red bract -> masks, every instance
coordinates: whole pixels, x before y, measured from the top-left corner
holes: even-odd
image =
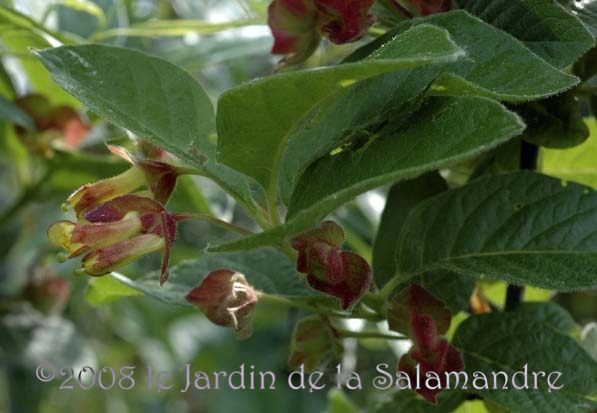
[[[429,402],[436,403],[436,395],[445,387],[446,381],[445,373],[461,371],[463,367],[462,358],[456,349],[452,347],[442,335],[448,331],[451,321],[451,314],[444,304],[421,287],[413,283],[393,298],[388,313],[388,321],[390,329],[409,336],[413,342],[413,348],[399,360],[398,369],[408,375],[411,382],[416,381],[424,384],[417,391]],[[426,387],[426,373],[435,373],[439,381],[431,387]],[[420,381],[417,381],[417,365],[419,366]]]
[[[289,64],[301,62],[308,58],[316,48],[320,40],[320,36],[317,30],[317,24],[318,14],[311,0],[275,0],[268,6],[268,23],[274,37],[274,44],[270,53],[277,54],[286,55],[284,62]]]
[[[460,353],[444,339],[440,339],[436,343],[433,348],[423,351],[416,345],[406,354],[402,356],[398,364],[398,369],[407,374],[411,383],[419,382],[423,383],[417,391],[422,396],[429,402],[434,404],[438,403],[436,397],[443,389],[447,387],[447,378],[445,373],[462,371],[464,367]],[[428,378],[427,372],[438,379],[431,383],[433,388],[426,386]],[[417,382],[417,364],[419,367],[419,377]]]
[[[341,44],[357,40],[363,36],[373,21],[373,16],[368,13],[373,3],[373,0],[273,0],[268,9],[268,23],[274,37],[273,54],[282,54],[286,55],[282,62],[289,64],[303,62],[314,52],[320,41],[322,35],[327,36],[332,43]]]
[[[89,275],[100,276],[129,263],[151,252],[163,250],[164,254],[160,283],[162,284],[167,280],[170,249],[174,241],[176,229],[176,220],[157,202],[149,198],[135,195],[123,195],[96,206],[83,213],[80,222],[60,221],[52,225],[47,232],[52,243],[65,249],[68,253],[68,259],[88,252],[83,259],[83,268]]]
[[[162,204],[166,203],[175,187],[176,180],[180,173],[180,168],[170,164],[158,161],[140,159],[136,159],[123,148],[112,146],[108,148],[115,154],[126,160],[133,165],[130,169],[114,177],[102,180],[92,184],[85,185],[77,190],[67,199],[79,217],[93,207],[115,198],[129,193],[144,185],[151,191],[154,200]]]
[[[321,31],[327,34],[331,42],[338,44],[342,44],[357,40],[363,36],[368,28],[373,22],[373,16],[369,14],[369,10],[375,1],[371,0],[313,0],[316,8],[321,12],[321,20],[326,22],[320,28]]]
[[[246,280],[244,275],[225,269],[221,269],[212,272],[195,288],[188,293],[186,299],[201,310],[209,320],[218,325],[232,327],[239,339],[248,338],[251,334],[251,318],[253,309],[258,300],[258,294]]]
[[[330,221],[326,221],[318,226],[302,233],[291,240],[291,246],[298,251],[297,266],[297,271],[307,274],[307,280],[312,288],[339,298],[343,309],[348,308],[355,304],[368,288],[372,277],[372,272],[368,263],[356,253],[347,251],[341,251],[340,246],[345,238],[341,227]]]

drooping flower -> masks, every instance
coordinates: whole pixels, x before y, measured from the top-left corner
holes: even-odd
[[[388,321],[390,329],[409,336],[413,342],[413,346],[408,353],[402,356],[398,363],[398,369],[406,374],[412,382],[423,383],[416,391],[431,403],[437,403],[436,397],[446,386],[446,372],[457,372],[463,370],[463,362],[460,354],[443,336],[449,329],[451,322],[451,313],[443,303],[417,284],[412,284],[393,298],[388,313]],[[436,379],[437,383],[430,383],[434,386],[427,387],[428,373],[433,374]]]
[[[316,49],[322,36],[327,36],[332,43],[343,44],[357,40],[363,36],[373,21],[373,17],[369,12],[374,0],[273,0],[268,9],[268,23],[274,37],[274,43],[271,53],[286,55],[282,62],[286,64],[300,63],[308,58]]]
[[[305,60],[314,52],[320,41],[320,35],[317,30],[317,24],[318,14],[311,0],[275,0],[268,6],[268,23],[274,37],[274,42],[271,52],[274,54],[286,55],[284,62],[290,64],[297,63]]]
[[[166,211],[161,204],[152,199],[136,195],[126,194],[109,200],[84,211],[78,222],[60,221],[52,225],[48,231],[49,240],[55,245],[63,248],[68,254],[69,259],[86,253],[82,261],[84,271],[93,276],[100,276],[140,258],[149,253],[162,250],[164,254],[160,281],[162,285],[167,280],[170,249],[174,241],[176,229],[176,219]]]
[[[186,297],[187,301],[199,308],[210,321],[221,326],[232,327],[238,339],[247,339],[251,334],[251,320],[253,309],[258,300],[258,294],[247,281],[244,275],[227,269],[220,269],[212,272],[195,288],[188,293]]]
[[[356,303],[368,288],[372,278],[372,272],[368,263],[356,253],[349,251],[342,251],[340,247],[344,239],[344,234],[342,228],[332,221],[325,221],[319,225],[296,236],[291,241],[291,246],[298,251],[297,266],[297,271],[307,274],[307,281],[312,288],[339,298],[343,309],[347,309]]]
[[[145,185],[151,192],[153,199],[162,204],[166,203],[174,189],[177,177],[181,174],[181,169],[173,165],[159,161],[136,159],[123,148],[109,146],[110,150],[132,164],[133,166],[119,175],[90,184],[84,185],[73,193],[67,200],[79,217],[90,209],[107,201],[132,192]]]

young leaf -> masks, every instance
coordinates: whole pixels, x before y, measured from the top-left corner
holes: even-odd
[[[218,159],[227,165],[254,178],[270,193],[277,191],[277,180],[281,158],[290,136],[294,130],[301,127],[302,120],[318,103],[358,81],[380,74],[429,64],[450,62],[465,55],[451,40],[445,30],[425,25],[393,37],[383,48],[373,52],[362,62],[280,74],[256,81],[228,91],[221,96],[218,105],[217,125],[219,137],[218,144]]]
[[[594,45],[593,37],[580,21],[570,14],[559,4],[554,0],[460,0],[459,5],[474,15],[521,40],[534,52],[554,66],[562,68],[572,64]]]
[[[470,317],[461,324],[457,330],[453,342],[464,356],[465,368],[469,376],[468,390],[478,394],[513,413],[536,411],[548,413],[559,413],[565,411],[590,411],[597,407],[594,397],[597,392],[597,387],[594,377],[597,365],[575,340],[565,334],[539,313],[552,314],[562,311],[551,305],[542,305],[544,309],[539,312],[534,308],[523,307],[515,312],[486,314]],[[527,379],[528,388],[519,390],[513,387],[512,376],[517,372],[523,372],[526,365],[528,374]],[[488,379],[489,389],[474,389],[471,382],[474,372],[482,372]],[[503,388],[503,376],[499,375],[494,389],[492,372],[505,372],[509,378],[507,389]],[[524,373],[519,373],[516,378],[516,385],[520,387],[524,385]],[[537,374],[537,383],[535,388],[535,377],[531,372],[545,371],[545,376]],[[551,384],[559,389],[550,388],[546,379],[551,374]],[[477,387],[482,387],[483,381],[477,380]]]
[[[478,179],[463,187],[442,193],[423,202],[411,212],[399,236],[397,272],[402,279],[433,270],[442,269],[483,278],[499,279],[518,284],[527,284],[543,288],[568,291],[597,285],[594,274],[597,267],[597,231],[594,224],[597,220],[597,192],[579,184],[563,182],[557,179],[530,172],[519,172]]]

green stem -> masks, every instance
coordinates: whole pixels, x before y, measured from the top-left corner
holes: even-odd
[[[173,213],[172,215],[177,221],[182,220],[193,220],[209,222],[215,225],[238,233],[245,236],[249,235],[253,235],[254,233],[245,229],[232,224],[209,215],[200,213],[190,213],[185,212],[181,213]]]
[[[401,336],[372,331],[364,331],[358,332],[340,329],[335,329],[342,337],[359,338],[379,339],[394,340],[410,340],[410,338],[405,336]]]
[[[382,300],[387,300],[396,287],[401,283],[405,281],[404,280],[400,275],[401,274],[396,274],[383,286],[378,295]]]
[[[262,293],[259,294],[259,301],[262,302],[298,308],[332,317],[345,318],[357,318],[375,321],[380,321],[380,317],[376,314],[349,314],[325,308],[318,307],[301,301],[279,296]]]

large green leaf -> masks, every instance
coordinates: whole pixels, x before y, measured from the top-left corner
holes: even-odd
[[[202,169],[205,174],[213,179],[252,211],[256,209],[251,195],[250,182],[242,175],[224,165],[215,162],[216,146],[210,139],[215,127],[215,118],[212,103],[202,87],[184,70],[164,60],[129,49],[99,45],[82,45],[47,49],[37,53],[58,84],[94,111],[112,122],[129,130]]]
[[[250,284],[259,291],[275,295],[316,299],[333,303],[326,297],[309,287],[304,279],[296,272],[294,265],[286,256],[274,249],[262,249],[257,251],[247,252],[214,254],[210,253],[204,253],[197,259],[186,261],[170,269],[170,277],[166,284],[159,286],[159,273],[151,273],[137,280],[132,280],[118,273],[114,273],[105,277],[112,277],[130,288],[128,289],[114,288],[112,282],[93,283],[88,295],[88,300],[95,302],[105,302],[122,297],[127,294],[134,296],[133,292],[140,291],[168,304],[190,305],[184,297],[210,273],[215,270],[224,268],[243,273]]]
[[[412,211],[400,234],[398,245],[397,273],[403,279],[433,270],[442,269],[483,278],[499,279],[518,284],[527,284],[543,288],[568,291],[597,285],[597,194],[588,187],[572,183],[566,184],[557,179],[530,172],[520,172],[478,179],[463,187],[442,193],[423,202]]]
[[[457,98],[435,97],[429,99],[403,129],[394,130],[391,124],[387,124],[388,133],[382,134],[368,144],[320,159],[310,166],[300,179],[290,204],[287,221],[284,225],[264,233],[242,239],[216,249],[242,249],[277,243],[283,238],[318,223],[332,210],[363,192],[384,184],[410,178],[440,168],[467,158],[504,142],[521,132],[524,127],[518,117],[498,103],[484,98],[464,97]]]
[[[466,50],[468,59],[462,59],[443,69],[444,75],[437,80],[432,92],[437,94],[460,95],[472,94],[489,97],[500,100],[517,102],[533,100],[553,95],[569,89],[577,83],[578,79],[555,68],[529,50],[522,42],[502,31],[461,10],[432,15],[422,19],[414,19],[401,24],[397,28],[356,51],[348,60],[360,59],[380,47],[395,35],[415,25],[424,23],[446,28],[455,42]]]
[[[360,62],[329,67],[278,74],[230,90],[220,97],[217,116],[219,160],[233,168],[254,178],[270,193],[277,191],[277,179],[281,158],[291,135],[295,129],[309,126],[303,124],[303,120],[318,103],[360,80],[384,73],[435,63],[451,62],[465,55],[451,40],[445,30],[425,25],[413,29],[391,39],[384,47],[372,53],[368,58]]]
[[[511,34],[521,40],[534,52],[551,64],[557,67],[565,67],[573,63],[595,44],[593,37],[580,21],[570,14],[558,3],[554,0],[461,0],[458,5],[487,22]]]
[[[597,189],[597,165],[594,156],[597,151],[597,123],[594,118],[585,120],[591,133],[589,138],[583,144],[571,149],[563,151],[559,150],[545,149],[541,149],[539,160],[539,170],[544,173],[558,177],[567,180],[574,181],[585,184]]]
[[[573,14],[578,17],[579,20],[584,23],[587,28],[593,35],[593,36],[597,36],[597,0],[559,0],[559,2],[568,7]]]
[[[398,29],[354,53],[346,61],[353,62],[366,57],[398,33],[415,24],[428,22],[446,28],[456,42],[466,48],[467,58],[448,65],[432,65],[385,75],[362,81],[321,105],[306,118],[302,127],[293,132],[281,162],[279,184],[282,199],[287,205],[300,175],[312,161],[328,154],[336,148],[367,140],[379,132],[380,127],[389,122],[396,128],[408,123],[410,115],[417,110],[430,83],[440,76],[437,84],[432,86],[431,93],[466,94],[479,94],[497,99],[518,101],[548,95],[572,85],[575,80],[545,63],[512,37],[463,12],[456,12],[403,23]],[[537,75],[544,80],[536,84]],[[521,77],[521,73],[533,74]]]
[[[197,82],[185,71],[166,61],[134,50],[102,45],[81,45],[46,49],[37,54],[56,82],[90,108],[112,122],[129,130],[190,162],[197,163],[200,155],[214,156],[215,146],[208,139],[214,128],[214,110],[208,96]]]
[[[338,206],[359,194],[389,182],[410,178],[431,170],[437,169],[467,158],[502,143],[521,132],[524,126],[518,117],[496,102],[482,98],[464,97],[459,98],[437,97],[428,100],[404,128],[395,131],[388,125],[389,133],[383,133],[362,147],[348,150],[317,160],[301,176],[289,205],[288,216],[289,221],[304,221],[308,225],[321,219]]]
[[[465,369],[469,377],[468,390],[477,394],[512,413],[540,412],[545,413],[578,412],[589,412],[596,408],[597,383],[594,378],[597,365],[576,341],[562,331],[557,320],[561,318],[561,310],[551,305],[539,305],[529,307],[525,306],[516,312],[487,314],[470,317],[460,325],[452,342],[463,354]],[[528,371],[528,389],[516,390],[512,384],[512,376],[517,372],[522,372],[526,364]],[[473,387],[471,381],[475,372],[482,372],[488,379],[490,389],[477,390]],[[505,372],[510,379],[507,389],[503,389],[503,379],[498,379],[497,388],[493,388],[493,372]],[[553,386],[564,386],[560,389],[550,389],[546,379],[550,373]],[[546,377],[538,376],[536,389],[533,372],[545,371]],[[523,372],[516,377],[517,386],[523,385]],[[477,380],[477,387],[481,387],[483,381]],[[557,374],[552,372],[562,373],[556,381]]]

